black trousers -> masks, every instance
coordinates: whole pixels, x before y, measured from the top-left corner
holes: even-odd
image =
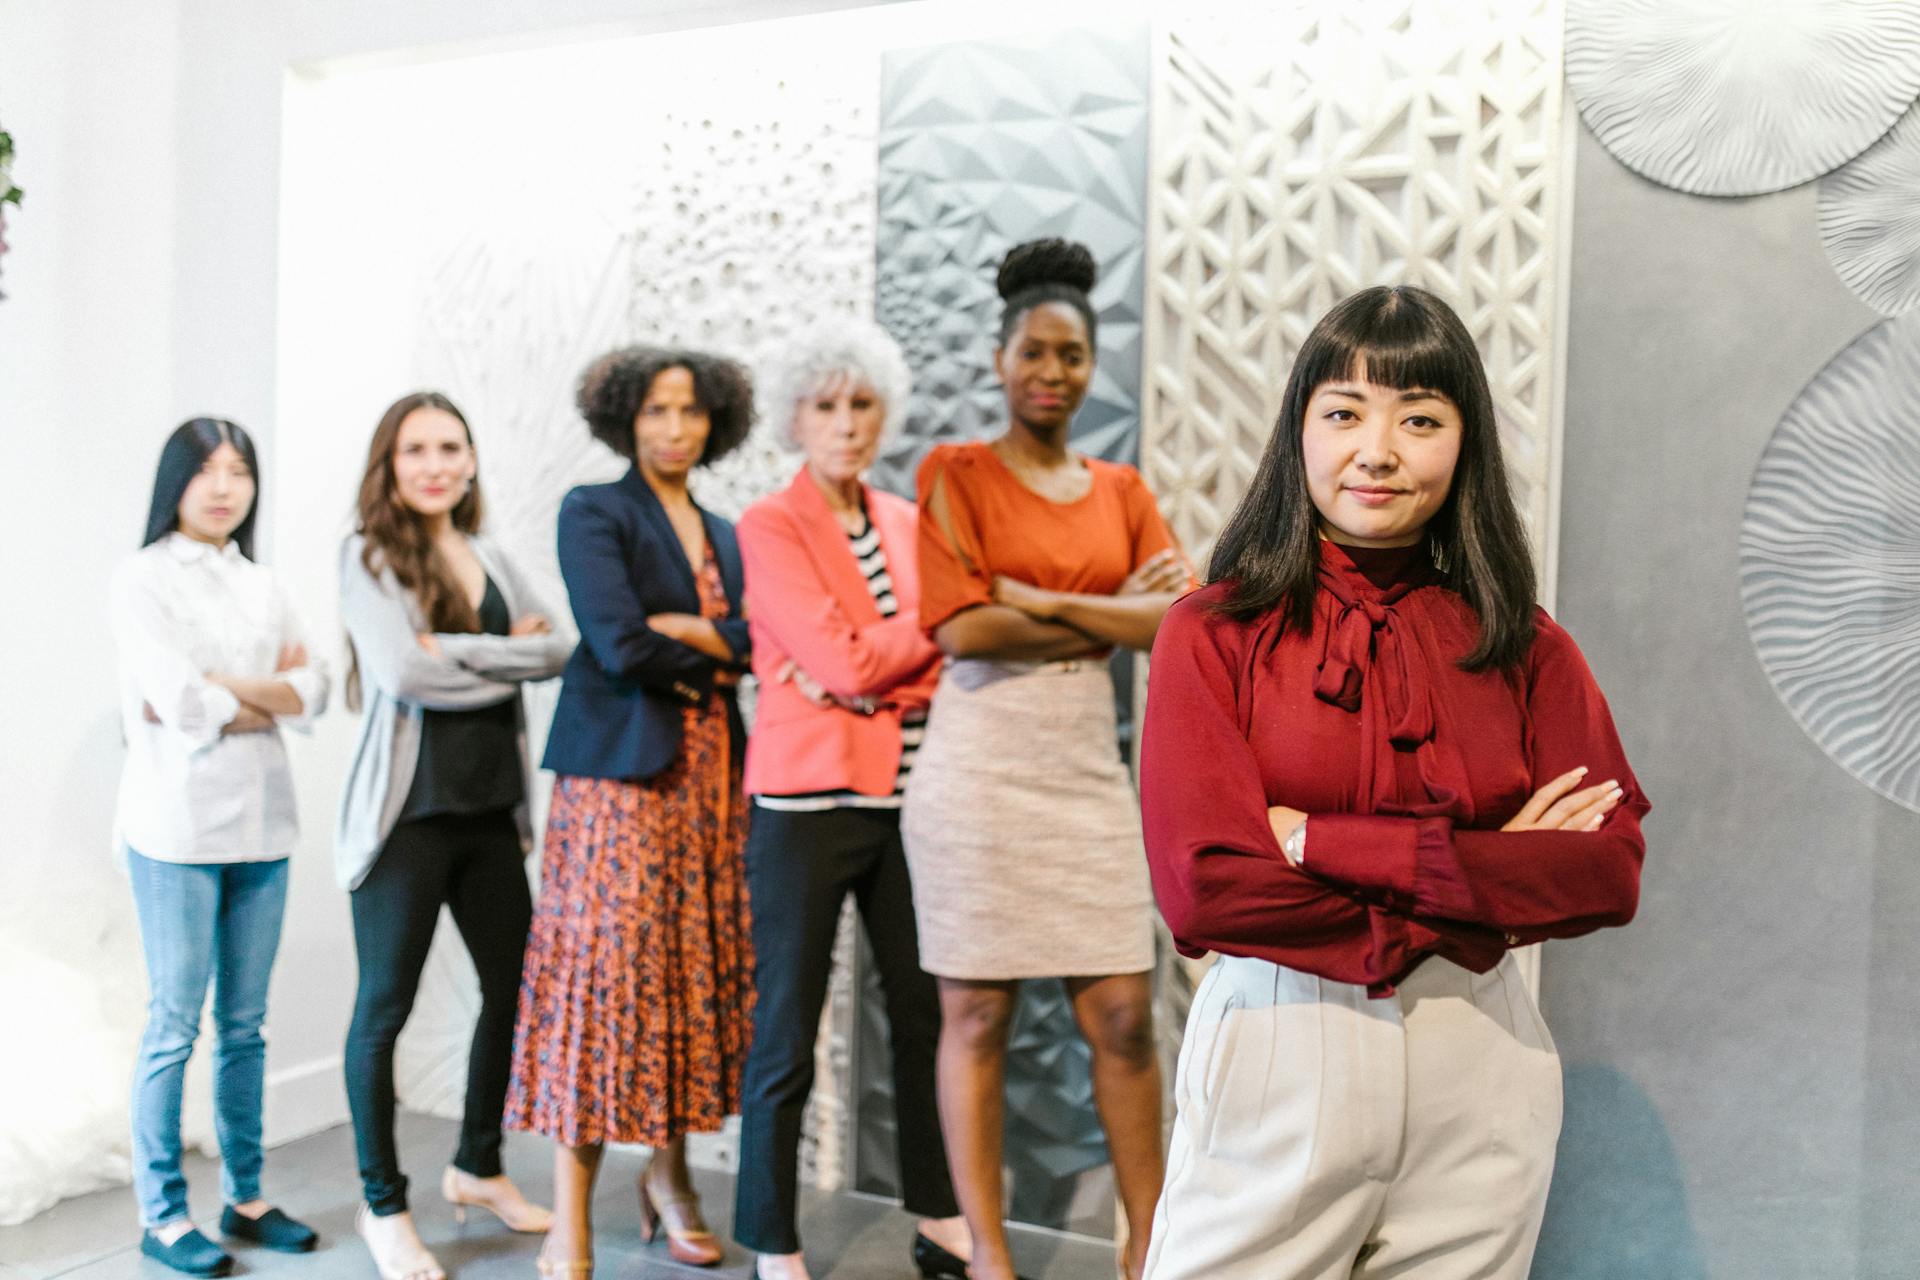
[[[510,809],[474,815],[439,815],[398,823],[364,882],[349,895],[360,977],[345,1049],[345,1079],[365,1197],[374,1215],[385,1216],[407,1210],[407,1178],[400,1172],[394,1137],[393,1047],[412,1009],[442,905],[447,905],[478,972],[482,1004],[470,1048],[462,1130],[453,1165],[478,1177],[500,1175],[503,1108],[508,1085],[522,962],[532,915],[518,826]]]
[[[799,814],[754,805],[746,856],[752,913],[757,1001],[745,1075],[734,1233],[740,1244],[759,1253],[786,1254],[800,1251],[796,1222],[797,1163],[803,1111],[814,1081],[814,1047],[829,983],[834,938],[842,903],[852,892],[874,955],[888,1015],[897,1116],[898,1153],[906,1209],[925,1217],[949,1217],[958,1213],[937,1115],[934,1066],[941,1019],[935,982],[919,965],[911,889],[896,811],[846,808]]]

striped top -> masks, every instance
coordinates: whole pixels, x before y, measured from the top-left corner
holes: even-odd
[[[817,812],[843,807],[898,810],[901,806],[911,766],[924,736],[926,715],[923,709],[904,714],[901,725],[902,751],[894,791],[888,796],[871,796],[847,790],[790,795],[757,795],[754,801],[763,808],[792,812]],[[862,512],[862,528],[848,534],[850,546],[882,618],[893,618],[900,612],[878,530]]]

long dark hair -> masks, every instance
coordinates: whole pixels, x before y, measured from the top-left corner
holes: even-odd
[[[399,398],[383,413],[370,442],[357,502],[356,531],[363,535],[362,564],[375,577],[383,568],[391,570],[401,587],[415,596],[430,629],[437,632],[478,632],[478,615],[433,543],[421,518],[400,498],[394,477],[393,459],[402,422],[416,410],[430,407],[450,414],[465,427],[469,446],[473,445],[472,431],[463,414],[443,393],[422,390]],[[466,493],[450,514],[454,527],[467,535],[477,532],[484,512],[477,471]]]
[[[1310,630],[1317,587],[1319,516],[1309,496],[1302,441],[1306,409],[1316,388],[1329,381],[1356,379],[1400,390],[1419,388],[1443,393],[1460,410],[1464,429],[1450,494],[1426,527],[1428,546],[1448,586],[1464,598],[1480,620],[1480,643],[1460,664],[1468,670],[1508,667],[1523,659],[1533,639],[1536,583],[1525,530],[1510,493],[1488,381],[1473,339],[1455,312],[1441,299],[1418,287],[1381,287],[1360,291],[1336,305],[1312,329],[1291,368],[1276,424],[1249,489],[1216,542],[1208,570],[1209,580],[1233,584],[1218,608],[1243,620],[1280,608],[1285,627]]]
[[[365,538],[360,560],[367,572],[377,578],[383,567],[392,571],[401,587],[414,595],[432,632],[469,633],[480,630],[479,616],[428,535],[424,522],[399,496],[392,464],[401,426],[407,416],[419,408],[435,408],[451,414],[465,429],[470,448],[473,444],[471,428],[463,414],[444,393],[421,390],[399,398],[382,414],[371,440],[357,500],[355,530]],[[467,492],[449,515],[455,528],[468,535],[478,531],[483,514],[476,455],[476,472]],[[349,708],[358,711],[363,700],[356,653],[349,635],[346,701]]]
[[[151,545],[178,529],[178,510],[187,487],[221,444],[232,444],[254,479],[255,493],[247,514],[230,538],[246,558],[253,559],[253,537],[259,505],[261,481],[255,446],[245,429],[229,420],[198,416],[183,423],[172,432],[161,450],[142,547]]]

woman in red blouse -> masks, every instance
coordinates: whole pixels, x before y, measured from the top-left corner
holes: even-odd
[[[1259,472],[1215,549],[1207,586],[1170,610],[1153,651],[1141,770],[1143,816],[1155,896],[1183,954],[1221,953],[1194,999],[1176,1082],[1177,1121],[1146,1274],[1153,1280],[1288,1280],[1295,1277],[1525,1278],[1542,1220],[1561,1116],[1560,1063],[1510,949],[1629,921],[1637,903],[1645,798],[1626,761],[1606,704],[1572,639],[1537,607],[1523,528],[1508,492],[1487,379],[1460,319],[1431,293],[1404,287],[1368,289],[1338,304],[1301,347]]]
[[[1093,1086],[1130,1232],[1123,1264],[1128,1277],[1138,1277],[1162,1175],[1160,1081],[1151,1026],[1152,909],[1134,790],[1120,754],[1107,656],[1115,646],[1146,649],[1189,571],[1139,474],[1130,467],[1083,457],[1068,448],[1069,426],[1092,381],[1095,347],[1094,262],[1084,246],[1048,239],[1010,251],[996,281],[1005,306],[995,363],[1006,392],[1009,429],[995,440],[936,447],[919,469],[920,621],[948,657],[907,792],[902,819],[923,968],[938,977],[943,1021],[937,1059],[939,1107],[955,1188],[974,1241],[970,1263],[950,1256],[926,1276],[1011,1280],[1002,1209],[1003,1078],[1009,1028],[1020,979],[1063,976],[1079,1026],[1091,1046]]]

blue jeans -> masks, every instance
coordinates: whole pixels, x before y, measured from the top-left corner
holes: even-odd
[[[260,1199],[265,1042],[262,1032],[270,976],[280,937],[289,874],[287,859],[223,864],[176,864],[150,859],[130,850],[128,860],[151,992],[148,1018],[135,1072],[132,1108],[133,1179],[143,1225],[156,1228],[189,1216],[180,1131],[183,1084],[210,984],[214,991],[214,1082],[216,1126],[223,1159],[223,1196],[229,1205]]]

